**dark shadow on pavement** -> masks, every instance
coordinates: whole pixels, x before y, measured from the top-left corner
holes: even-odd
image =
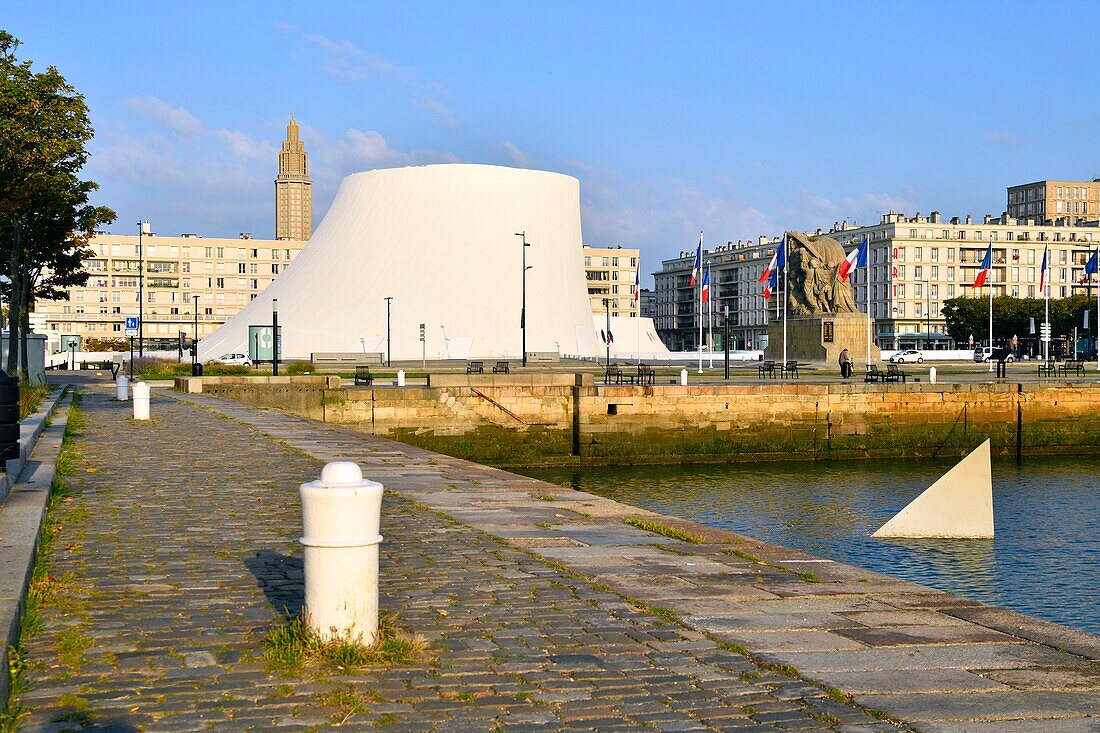
[[[80,711],[69,710],[57,715],[46,729],[61,731],[81,731],[81,733],[138,733],[139,728],[116,717],[103,720],[96,720],[93,713]]]
[[[304,601],[304,568],[302,559],[268,550],[263,550],[245,560],[245,565],[257,580],[269,603],[289,620],[300,615]]]

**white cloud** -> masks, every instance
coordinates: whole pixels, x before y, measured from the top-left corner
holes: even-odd
[[[144,96],[125,100],[125,104],[135,113],[175,132],[184,136],[196,135],[202,132],[203,126],[200,120],[182,108],[174,107],[165,101],[153,96]]]
[[[401,79],[408,79],[411,75],[410,70],[391,63],[366,52],[355,44],[348,40],[335,41],[319,34],[309,34],[302,38],[311,45],[320,58],[321,67],[324,72],[342,81],[352,83],[364,81],[373,75],[392,76]]]
[[[418,100],[414,100],[412,103],[414,107],[430,112],[436,116],[436,121],[441,124],[448,127],[455,127],[459,123],[447,105],[437,99],[429,97],[425,97]]]
[[[502,141],[500,144],[504,151],[508,161],[512,164],[517,167],[525,168],[531,166],[531,160],[529,156],[520,149],[517,145],[510,141]]]

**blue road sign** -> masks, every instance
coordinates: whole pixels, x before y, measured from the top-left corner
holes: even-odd
[[[138,317],[126,317],[125,322],[125,327],[127,330],[134,329],[138,329],[138,325],[139,321]]]

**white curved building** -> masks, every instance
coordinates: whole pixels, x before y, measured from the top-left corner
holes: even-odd
[[[386,296],[392,296],[390,324],[392,359],[420,359],[419,324],[425,324],[425,353],[429,359],[521,358],[521,232],[527,232],[527,351],[596,356],[603,348],[595,333],[582,266],[578,180],[558,173],[484,165],[445,164],[369,171],[345,177],[328,213],[299,256],[264,292],[200,344],[201,361],[227,353],[248,351],[249,326],[266,326],[272,322],[272,299],[277,299],[283,358],[309,357],[314,352],[386,352]]]

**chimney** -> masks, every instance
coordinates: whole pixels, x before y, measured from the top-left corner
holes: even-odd
[[[937,224],[941,223],[941,214],[937,211],[933,211],[930,215],[930,219],[931,223],[935,223]]]

